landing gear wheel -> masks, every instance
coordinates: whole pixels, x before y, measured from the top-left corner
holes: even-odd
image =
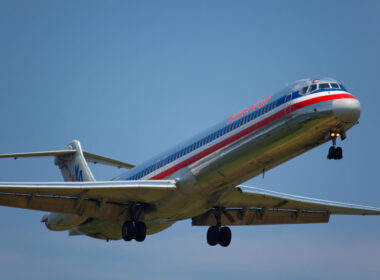
[[[232,237],[231,231],[229,227],[223,227],[220,229],[219,236],[219,243],[222,247],[226,247],[230,244]]]
[[[126,241],[131,241],[133,238],[135,234],[135,227],[133,222],[132,221],[128,221],[124,223],[122,227],[122,238]]]
[[[334,157],[335,151],[335,147],[333,146],[332,145],[329,149],[327,158],[329,159],[333,159]]]
[[[336,157],[335,159],[339,160],[343,158],[343,151],[341,147],[337,147],[335,151],[336,153]]]
[[[335,132],[333,131],[329,133],[332,140],[333,146],[330,147],[328,153],[327,157],[330,161],[331,159],[338,160],[339,160],[343,158],[343,151],[341,147],[336,147],[336,141],[338,137],[341,137],[342,141],[343,140],[346,138],[344,130],[343,132]]]
[[[330,159],[339,160],[343,158],[343,151],[341,147],[337,147],[331,146],[329,149],[329,150],[327,158]]]
[[[219,228],[216,226],[210,226],[207,232],[207,241],[210,246],[214,246],[218,244],[219,238]]]
[[[146,236],[146,226],[144,222],[136,222],[135,225],[135,238],[137,242],[141,242],[145,240]]]

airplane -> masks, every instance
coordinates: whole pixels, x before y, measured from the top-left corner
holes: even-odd
[[[79,141],[74,140],[61,150],[41,152],[2,154],[0,158],[13,158],[53,156],[65,182],[28,182],[22,183],[6,182],[0,183],[0,205],[51,212],[42,217],[42,222],[52,231],[69,231],[69,235],[82,235],[105,240],[144,241],[147,235],[158,233],[181,220],[192,219],[192,226],[207,226],[207,243],[211,246],[229,247],[232,237],[230,226],[249,225],[327,223],[331,215],[380,215],[380,208],[329,201],[281,193],[260,188],[240,185],[249,179],[258,176],[283,163],[318,146],[331,141],[332,145],[328,151],[327,160],[339,160],[343,158],[343,149],[337,146],[337,139],[346,140],[346,132],[358,123],[361,111],[360,101],[346,90],[342,84],[331,78],[299,80],[236,113],[209,129],[137,166],[102,156],[83,151]],[[103,164],[129,170],[110,181],[96,181],[87,162]]]

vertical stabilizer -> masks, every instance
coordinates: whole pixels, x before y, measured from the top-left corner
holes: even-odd
[[[80,142],[76,140],[74,140],[66,146],[65,145],[65,149],[72,150],[76,150],[75,154],[69,155],[55,156],[55,164],[60,168],[63,178],[65,182],[84,181],[96,181],[84,157]]]

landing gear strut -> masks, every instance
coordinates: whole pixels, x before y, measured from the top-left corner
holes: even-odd
[[[343,151],[341,147],[336,147],[336,139],[341,136],[340,133],[331,132],[330,135],[331,139],[332,137],[333,146],[330,147],[328,153],[327,158],[331,160],[331,159],[338,160],[342,159],[343,157]]]
[[[211,246],[215,246],[219,244],[223,247],[225,247],[229,246],[230,242],[231,242],[232,236],[230,228],[225,226],[221,227],[221,214],[223,213],[223,209],[218,207],[215,216],[217,222],[217,226],[210,226],[207,232],[207,243]]]

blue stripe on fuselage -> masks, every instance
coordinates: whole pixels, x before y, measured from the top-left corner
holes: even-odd
[[[276,108],[282,105],[289,100],[285,100],[291,95],[291,100],[295,100],[302,97],[311,95],[322,92],[333,91],[345,91],[342,89],[334,89],[330,88],[328,89],[322,89],[306,94],[301,94],[297,91],[284,95],[265,105],[229,123],[225,121],[223,126],[219,125],[207,133],[202,134],[186,144],[184,144],[179,147],[173,152],[168,152],[164,155],[158,156],[147,163],[141,165],[141,169],[138,167],[134,168],[115,179],[118,180],[138,180],[171,163],[178,160],[191,153],[198,150],[212,142],[226,135],[231,134],[236,131],[239,127],[251,122],[260,117],[272,111]],[[156,162],[153,165],[152,162]]]

